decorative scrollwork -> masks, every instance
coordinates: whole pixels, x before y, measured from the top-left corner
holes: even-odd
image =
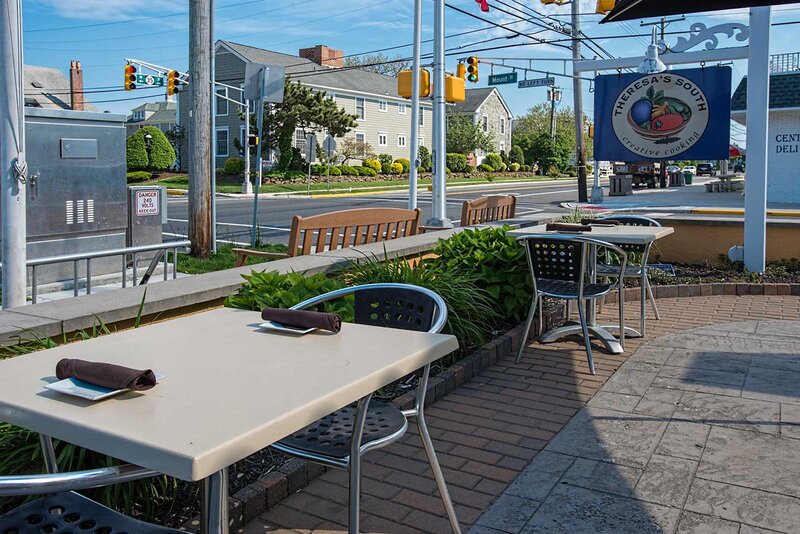
[[[709,27],[702,23],[698,22],[690,26],[690,37],[678,37],[676,44],[670,47],[670,52],[684,52],[704,43],[706,50],[712,50],[717,48],[719,44],[719,40],[716,34],[723,34],[730,38],[734,38],[740,42],[748,41],[750,33],[747,25],[739,23],[730,23]]]

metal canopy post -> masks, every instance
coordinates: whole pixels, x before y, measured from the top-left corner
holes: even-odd
[[[767,188],[769,92],[769,52],[771,7],[755,7],[750,9],[750,51],[748,65],[746,122],[748,146],[748,159],[744,222],[744,266],[748,271],[760,273],[765,271]]]
[[[6,0],[0,14],[0,58],[2,65],[0,73],[0,203],[2,214],[2,257],[3,261],[2,278],[2,306],[5,310],[26,304],[26,205],[25,180],[26,164],[24,155],[25,145],[24,133],[22,19],[21,0]]]
[[[408,207],[412,210],[417,208],[417,189],[419,157],[419,127],[420,101],[420,90],[419,85],[420,81],[422,6],[422,0],[414,0],[414,28],[412,72],[411,138],[410,157],[411,166],[409,173],[409,192]]]

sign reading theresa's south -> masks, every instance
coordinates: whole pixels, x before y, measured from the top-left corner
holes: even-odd
[[[710,67],[706,68],[679,70],[645,75],[639,74],[611,75],[597,77],[595,81],[595,122],[594,157],[601,161],[680,160],[696,159],[715,160],[728,158],[730,128],[731,67]]]

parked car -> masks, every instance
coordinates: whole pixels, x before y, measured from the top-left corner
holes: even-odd
[[[713,176],[717,173],[713,165],[709,163],[699,163],[696,170],[696,176],[700,176],[704,175]]]
[[[735,173],[741,173],[745,172],[745,168],[743,163],[742,162],[738,162],[734,165],[734,169],[733,169]]]
[[[681,170],[679,166],[675,165],[670,165],[666,167],[666,172],[669,174],[676,172],[678,172]]]
[[[686,165],[688,166],[684,166],[681,170],[684,172],[689,172],[693,174],[694,176],[697,172],[697,168],[695,166],[691,165]]]

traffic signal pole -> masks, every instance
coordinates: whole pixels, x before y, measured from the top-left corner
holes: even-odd
[[[417,194],[419,155],[419,131],[420,97],[421,39],[422,11],[422,0],[414,0],[414,26],[412,72],[411,137],[410,159],[411,165],[409,172],[409,195],[408,206],[410,210],[417,209]]]
[[[6,0],[4,9],[0,10],[0,60],[3,66],[0,70],[0,143],[0,203],[2,214],[2,293],[2,308],[8,309],[24,305],[26,301],[26,203],[25,180],[26,164],[25,159],[23,77],[22,17],[21,0]]]
[[[454,224],[447,218],[446,207],[446,122],[445,77],[445,41],[444,36],[445,0],[434,0],[434,46],[433,87],[434,91],[433,118],[433,148],[432,153],[433,161],[432,198],[432,216],[427,222],[427,226],[446,228],[451,228]]]
[[[588,202],[588,194],[584,139],[582,79],[575,67],[577,62],[581,60],[579,2],[573,1],[571,5],[571,21],[573,65],[573,80],[574,108],[576,135],[576,165],[578,173],[578,202]]]

